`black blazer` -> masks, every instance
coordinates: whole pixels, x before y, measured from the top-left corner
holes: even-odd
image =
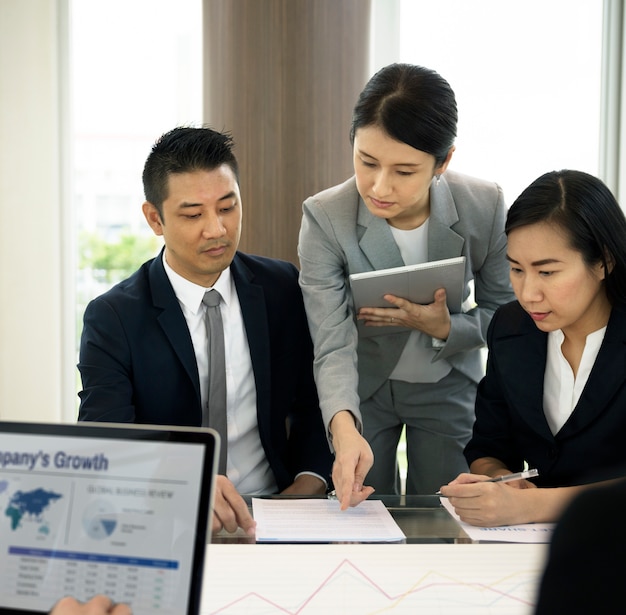
[[[532,480],[539,486],[569,486],[626,475],[626,313],[623,307],[613,307],[602,345],[586,385],[572,414],[557,434],[553,436],[546,420],[543,407],[543,384],[547,353],[547,334],[539,330],[517,301],[498,308],[489,327],[488,336],[489,357],[486,375],[479,385],[476,403],[476,419],[472,437],[464,452],[469,464],[479,457],[491,456],[501,460],[512,471],[521,470],[525,460],[539,471],[539,478]]]
[[[81,374],[83,386],[80,396],[79,420],[200,426],[202,417],[198,372],[191,337],[183,314],[159,256],[146,263],[133,275],[89,303],[85,311],[78,368]],[[298,271],[292,264],[277,260],[237,253],[230,267],[240,302],[249,345],[257,393],[257,417],[261,441],[280,490],[291,484],[299,471],[311,471],[329,479],[333,458],[325,434],[312,373],[312,346],[298,282]]]
[[[626,525],[623,520],[626,507],[626,481],[614,485],[594,488],[580,494],[566,510],[557,525],[551,542],[548,559],[540,585],[535,615],[611,613],[622,613],[624,598],[624,580],[626,576]]]

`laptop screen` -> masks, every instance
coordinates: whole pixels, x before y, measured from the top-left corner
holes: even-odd
[[[212,430],[95,423],[81,423],[74,425],[0,422],[0,613],[47,613],[61,596],[71,595],[83,601],[100,592],[132,606],[134,615],[191,615],[199,612],[208,520],[212,511],[212,497],[218,436]]]

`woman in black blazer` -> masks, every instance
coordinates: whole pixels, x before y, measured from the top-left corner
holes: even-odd
[[[508,212],[506,226],[511,283],[518,300],[497,310],[488,333],[489,355],[487,373],[478,388],[474,433],[465,451],[471,474],[462,474],[442,489],[463,521],[482,526],[554,521],[576,494],[593,484],[626,475],[626,335],[626,219],[612,193],[599,179],[582,172],[568,170],[544,174],[523,191]],[[483,482],[487,479],[522,470],[527,466],[539,470],[538,479],[503,483]]]

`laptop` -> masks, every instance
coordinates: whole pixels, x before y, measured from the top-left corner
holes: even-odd
[[[102,423],[54,424],[0,422],[0,614],[46,614],[61,597],[69,594],[82,601],[102,592],[117,602],[129,602],[135,615],[197,615],[200,611],[202,581],[208,526],[211,519],[219,437],[212,429]]]

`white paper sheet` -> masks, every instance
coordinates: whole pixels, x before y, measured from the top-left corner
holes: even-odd
[[[403,541],[406,537],[382,502],[378,500],[366,500],[356,507],[341,511],[339,501],[330,499],[270,499],[252,498],[253,515],[257,523],[256,532],[256,542],[390,542]]]
[[[462,527],[465,532],[472,540],[483,541],[490,541],[524,543],[549,543],[552,537],[555,524],[551,523],[537,523],[513,525],[487,528],[474,526],[460,520],[453,507],[446,497],[440,497],[441,503]]]

